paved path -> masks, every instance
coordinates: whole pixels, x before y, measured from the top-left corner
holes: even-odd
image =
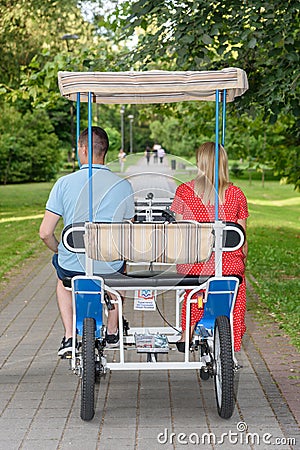
[[[176,189],[176,184],[173,178],[173,174],[169,167],[167,159],[164,159],[163,163],[158,162],[153,164],[152,158],[148,166],[143,157],[136,165],[130,166],[126,172],[126,174],[133,187],[136,197],[144,199],[150,191],[153,193],[155,198],[158,197],[164,197],[168,198],[173,197]]]
[[[57,310],[55,296],[55,274],[50,264],[50,254],[47,250],[38,260],[31,261],[21,275],[12,281],[3,294],[0,309],[0,450],[66,450],[119,450],[123,449],[140,450],[213,448],[228,449],[300,449],[299,371],[299,356],[274,324],[261,326],[254,322],[251,315],[247,316],[248,332],[244,339],[243,349],[238,358],[243,367],[236,377],[236,389],[237,399],[234,414],[230,420],[222,420],[217,416],[213,380],[202,381],[196,371],[169,371],[112,372],[102,380],[97,393],[96,416],[91,422],[82,422],[79,416],[80,394],[80,383],[78,377],[71,372],[67,361],[57,359],[56,353],[62,334],[62,327]],[[163,313],[172,320],[173,309],[167,297],[162,297],[159,302]],[[132,312],[128,301],[126,315],[132,321],[134,313],[134,325],[145,324],[147,318]],[[148,313],[155,324],[161,323],[157,313]],[[175,351],[174,355],[179,361],[182,356]],[[242,430],[246,427],[251,436]],[[255,293],[250,289],[250,296]],[[131,358],[136,358],[133,351]]]

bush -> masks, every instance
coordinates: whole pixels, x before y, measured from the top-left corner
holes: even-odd
[[[241,169],[237,163],[234,163],[231,167],[231,169],[230,170],[233,175],[237,178],[238,178],[243,175],[244,171]]]
[[[32,181],[48,181],[54,178],[60,167],[61,161],[61,153],[59,150],[59,142],[47,113],[43,110],[36,110],[33,112],[28,112],[23,115],[14,108],[4,106],[0,124],[0,184],[27,182]]]

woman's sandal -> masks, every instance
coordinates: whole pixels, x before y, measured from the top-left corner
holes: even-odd
[[[176,341],[176,346],[178,351],[182,353],[185,353],[185,342],[181,341],[177,342]]]

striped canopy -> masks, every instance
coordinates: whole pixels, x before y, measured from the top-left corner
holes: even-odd
[[[58,82],[61,95],[76,102],[78,93],[80,93],[80,102],[88,102],[88,93],[92,93],[93,102],[105,104],[136,104],[167,103],[194,100],[215,101],[215,90],[226,90],[226,101],[233,101],[237,96],[241,96],[248,88],[247,74],[240,68],[227,68],[219,71],[161,71],[157,70],[142,72],[129,71],[125,72],[70,72],[62,71],[58,73]]]

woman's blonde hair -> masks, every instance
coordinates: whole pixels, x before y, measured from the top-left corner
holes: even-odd
[[[196,152],[196,161],[198,170],[198,174],[195,179],[194,188],[195,194],[200,197],[204,204],[215,204],[215,191],[214,187],[215,173],[215,142],[205,142]],[[230,184],[229,180],[228,159],[227,154],[223,146],[219,145],[219,177],[218,184],[220,204],[225,203],[225,191]]]

